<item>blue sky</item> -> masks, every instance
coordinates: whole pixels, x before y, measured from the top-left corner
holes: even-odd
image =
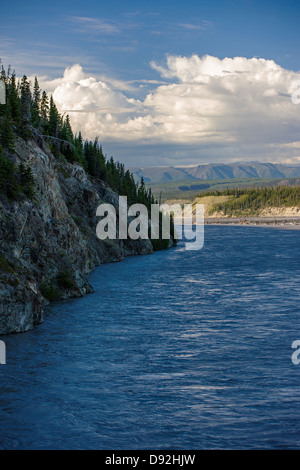
[[[273,112],[264,140],[261,135],[255,145],[250,144],[257,132],[253,127],[253,119],[249,123],[249,137],[245,136],[244,130],[229,136],[228,130],[218,127],[219,119],[203,124],[203,135],[192,132],[180,140],[172,137],[171,129],[175,122],[170,122],[167,131],[169,138],[162,138],[157,129],[157,122],[161,126],[163,118],[155,114],[153,110],[162,95],[166,97],[166,90],[160,87],[182,85],[171,98],[174,108],[178,109],[178,97],[184,95],[183,84],[187,87],[186,76],[178,69],[180,56],[184,58],[211,56],[219,59],[241,57],[245,59],[245,70],[249,68],[246,61],[255,57],[275,62],[282,70],[296,72],[284,76],[296,79],[300,69],[299,36],[300,2],[291,0],[281,1],[203,1],[153,0],[146,2],[131,0],[90,1],[53,1],[45,3],[34,1],[22,2],[13,0],[1,6],[0,55],[5,66],[9,64],[16,68],[17,74],[38,75],[49,91],[57,95],[61,109],[71,105],[63,103],[61,89],[57,91],[56,86],[66,86],[67,78],[62,82],[55,82],[63,77],[65,69],[79,63],[83,72],[69,75],[72,82],[91,77],[106,84],[111,92],[109,101],[107,96],[103,96],[110,108],[116,107],[110,114],[100,110],[101,118],[114,123],[115,127],[127,123],[126,133],[133,129],[132,138],[125,138],[108,128],[102,127],[99,134],[109,152],[131,165],[140,158],[142,164],[190,164],[195,162],[228,160],[257,159],[284,161],[291,159],[298,161],[298,142],[295,137],[297,128],[294,118],[295,108],[285,112],[293,119],[287,129],[278,115],[278,122],[274,123]],[[227,105],[234,128],[237,109],[230,100],[217,105],[225,116]],[[187,68],[194,67],[194,74],[190,80],[197,82],[202,64],[188,61],[183,66]],[[137,123],[142,121],[148,130],[155,124],[156,132],[149,132],[143,139],[143,130],[137,131]],[[278,95],[288,94],[289,86],[279,81],[276,88]],[[267,64],[258,72],[271,88]],[[278,129],[279,125],[281,138],[275,153],[270,146],[270,139],[278,139]],[[75,127],[81,124],[74,108],[71,116]],[[114,116],[122,114],[122,108],[132,107],[129,113],[118,120]],[[250,88],[256,75],[252,70],[246,84]],[[189,118],[185,103],[180,104],[185,121]],[[89,137],[98,130],[93,127],[85,129]],[[187,127],[177,120],[177,124],[184,134]],[[209,70],[210,92],[214,73]],[[270,128],[275,126],[277,132],[273,137],[270,133]],[[241,108],[247,113],[249,104],[241,104]],[[167,66],[168,57],[174,57],[172,64]],[[202,103],[207,100],[207,95],[202,94]],[[244,86],[240,81],[237,94]],[[243,73],[233,68],[230,73]],[[252,117],[257,120],[258,108]],[[219,135],[214,140],[212,130]],[[279,69],[273,73],[278,79]],[[222,135],[227,134],[222,146]],[[194,113],[189,104],[190,116]],[[251,89],[252,97],[256,91]]]
[[[153,0],[145,2],[129,0],[91,1],[60,1],[54,0],[50,2],[30,1],[26,2],[13,0],[1,6],[1,38],[4,43],[4,51],[5,62],[9,59],[28,74],[47,72],[50,76],[79,60],[89,71],[110,73],[121,79],[140,79],[151,73],[148,63],[152,60],[161,60],[166,53],[186,56],[195,53],[199,55],[209,54],[220,58],[237,56],[250,57],[256,56],[274,60],[285,68],[299,70],[300,8],[300,1],[245,1]],[[87,19],[95,19],[94,24]],[[153,72],[151,77],[156,78]]]

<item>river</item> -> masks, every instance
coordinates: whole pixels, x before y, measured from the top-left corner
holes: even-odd
[[[47,310],[44,323],[31,332],[1,338],[7,345],[7,366],[0,365],[0,449],[149,449],[153,450],[198,449],[269,449],[300,448],[300,368],[291,361],[293,341],[300,340],[299,308],[300,288],[300,231],[236,226],[205,226],[205,247],[199,251],[186,251],[182,243],[176,248],[149,256],[131,257],[120,263],[100,266],[89,276],[96,293],[77,299],[53,303]]]

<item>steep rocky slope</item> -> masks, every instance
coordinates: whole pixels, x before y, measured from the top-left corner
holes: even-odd
[[[106,202],[118,207],[118,195],[102,182],[93,183],[81,166],[67,163],[54,157],[47,148],[41,148],[32,141],[27,143],[18,138],[16,145],[15,164],[22,162],[32,167],[36,185],[36,193],[33,200],[11,201],[0,195],[0,334],[6,334],[27,331],[43,320],[43,308],[48,299],[75,297],[90,293],[94,290],[85,276],[100,263],[120,261],[127,255],[146,254],[153,252],[150,240],[125,241],[101,241],[96,236],[96,209],[100,203]]]

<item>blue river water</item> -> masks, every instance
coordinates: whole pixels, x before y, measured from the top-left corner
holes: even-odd
[[[182,243],[173,249],[147,256],[129,258],[121,263],[100,266],[89,276],[96,293],[81,298],[52,304],[48,309],[44,323],[26,334],[2,337],[7,347],[7,366],[0,366],[0,449],[99,449],[114,450],[131,449],[169,450],[186,449],[300,449],[300,368],[291,361],[293,341],[300,340],[300,231],[256,227],[208,226],[205,230],[205,247],[200,251],[186,251]]]

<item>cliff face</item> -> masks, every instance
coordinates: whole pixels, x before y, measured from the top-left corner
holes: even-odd
[[[22,139],[17,140],[16,163],[24,162],[32,167],[36,185],[36,193],[33,200],[15,201],[11,202],[0,196],[0,334],[6,334],[27,331],[43,320],[43,308],[48,299],[75,297],[94,292],[85,275],[102,263],[121,261],[126,255],[147,254],[153,251],[150,240],[124,241],[100,241],[96,235],[96,208],[103,202],[112,204],[118,209],[118,195],[103,183],[94,184],[80,165],[73,165],[57,159],[46,149],[41,149],[34,142],[26,143]]]

